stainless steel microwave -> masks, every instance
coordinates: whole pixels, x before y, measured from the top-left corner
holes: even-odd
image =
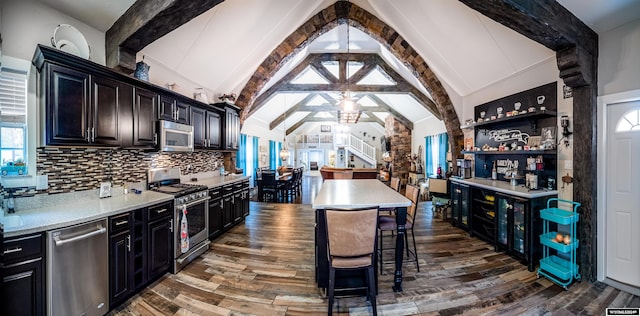
[[[159,120],[160,128],[160,150],[170,152],[190,152],[194,151],[194,130],[193,126],[183,124],[164,120]]]

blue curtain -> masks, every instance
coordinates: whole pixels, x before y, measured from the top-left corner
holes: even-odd
[[[282,142],[277,142],[276,157],[277,166],[281,166],[282,164],[282,162],[279,156],[279,154],[282,148]]]
[[[247,169],[247,159],[246,155],[247,151],[247,145],[246,143],[247,139],[247,135],[245,134],[240,134],[240,138],[239,151],[238,149],[236,164],[237,168],[243,169],[244,174],[246,175]]]
[[[436,136],[426,136],[425,139],[425,169],[426,177],[428,178],[432,176],[434,176],[434,160],[435,160],[432,153],[433,153],[433,141],[435,137]]]
[[[260,157],[259,148],[259,137],[255,136],[253,136],[253,166],[254,168],[258,168],[259,166],[259,155]],[[254,173],[249,173],[252,174]]]
[[[439,146],[438,155],[438,163],[442,168],[442,176],[444,177],[448,168],[448,165],[446,159],[446,154],[448,150],[449,145],[448,140],[448,135],[447,133],[443,133],[436,136],[438,136],[438,148]]]
[[[425,137],[425,161],[426,169],[425,167],[426,177],[433,177],[437,176],[437,167],[441,165],[443,177],[447,170],[446,154],[448,151],[449,146],[447,133],[441,133],[441,134],[429,136]]]
[[[272,169],[276,169],[277,165],[278,157],[277,149],[277,145],[276,141],[272,140],[269,140],[269,168]]]

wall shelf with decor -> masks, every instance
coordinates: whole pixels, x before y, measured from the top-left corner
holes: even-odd
[[[522,155],[556,155],[558,151],[554,150],[516,150],[514,151],[463,151],[460,153],[464,154],[487,155],[513,155],[517,154]]]
[[[473,123],[470,127],[489,127],[511,121],[537,120],[552,117],[557,117],[557,112],[550,110],[535,110],[537,111],[519,114],[501,118],[497,119]]]
[[[522,177],[527,173],[535,172],[537,181],[529,187],[533,189],[543,187],[549,189],[555,189],[554,185],[557,174],[557,110],[557,82],[547,84],[479,105],[474,108],[474,119],[467,124],[464,128],[473,128],[473,140],[467,143],[461,154],[475,156],[475,177],[482,178],[492,178],[492,166],[496,165],[497,173],[500,180],[508,178],[513,174]],[[527,167],[527,161],[534,157],[542,161],[542,169],[532,169]],[[518,184],[526,181],[521,179]]]

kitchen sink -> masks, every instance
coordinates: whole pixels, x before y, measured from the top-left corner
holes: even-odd
[[[1,219],[0,220],[3,224],[5,228],[7,228],[16,227],[24,225],[24,223],[21,216],[19,215],[7,215],[9,216],[5,216]]]

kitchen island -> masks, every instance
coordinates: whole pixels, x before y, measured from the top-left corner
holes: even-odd
[[[393,291],[402,291],[402,265],[403,261],[404,241],[407,208],[412,202],[407,198],[378,180],[370,179],[358,179],[348,180],[325,180],[320,191],[313,201],[312,206],[316,211],[316,229],[315,233],[316,261],[316,280],[320,288],[328,288],[328,282],[329,264],[327,258],[327,251],[325,209],[334,208],[364,208],[369,207],[396,208],[396,215],[397,233],[395,251],[395,270]],[[342,281],[336,273],[336,289],[343,287],[352,287],[356,284],[362,284],[359,276],[345,275]]]

